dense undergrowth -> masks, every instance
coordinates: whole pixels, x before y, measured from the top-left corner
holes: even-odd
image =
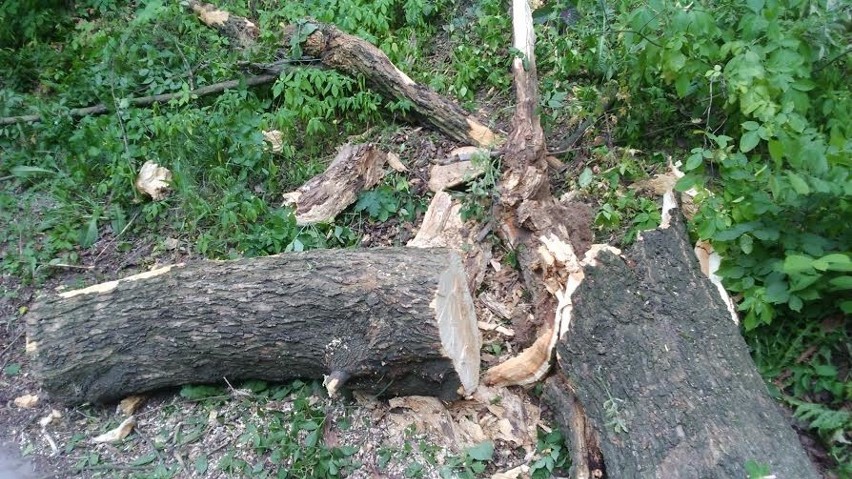
[[[257,20],[262,33],[257,46],[242,51],[186,13],[177,2],[90,0],[46,2],[23,0],[0,5],[0,94],[0,116],[39,113],[46,121],[0,126],[0,273],[38,284],[56,272],[55,264],[76,264],[99,239],[108,238],[128,250],[138,238],[180,238],[199,257],[220,258],[359,244],[358,224],[394,219],[412,221],[428,199],[414,197],[405,178],[394,174],[333,224],[298,228],[279,196],[322,170],[333,149],[353,135],[388,136],[407,118],[407,105],[382,99],[358,79],[294,62],[273,85],[229,90],[220,95],[194,98],[188,92],[197,87],[244,76],[240,63],[272,61],[278,48],[278,25],[311,16],[373,41],[414,78],[472,108],[489,92],[511,90],[510,20],[505,2],[494,0],[457,3],[446,0],[224,1],[222,7]],[[605,2],[579,0],[575,3],[555,2],[535,12],[542,120],[553,150],[583,119],[601,117],[589,138],[570,145],[564,160],[586,163],[578,177],[565,179],[565,187],[578,187],[600,202],[596,220],[600,233],[627,242],[660,219],[656,203],[624,187],[630,182],[663,170],[669,158],[682,163],[681,190],[696,188],[702,207],[690,225],[696,238],[709,239],[725,258],[721,272],[727,288],[738,297],[744,334],[771,389],[826,446],[842,474],[852,474],[848,431],[852,429],[849,327],[852,241],[849,168],[852,156],[852,101],[848,84],[852,9],[847,2],[790,0]],[[174,172],[173,194],[163,202],[147,202],[132,188],[135,174],[146,159],[162,163]],[[126,98],[183,91],[181,98],[148,108],[130,108]],[[71,119],[67,109],[101,103],[109,106],[110,114]],[[284,132],[282,154],[270,152],[260,132],[270,129]],[[477,182],[471,192],[476,201],[489,199],[491,183]]]

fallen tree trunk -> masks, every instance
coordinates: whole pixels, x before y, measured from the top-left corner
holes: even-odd
[[[566,334],[556,343],[559,370],[546,389],[546,397],[559,414],[577,455],[573,478],[596,477],[603,471],[606,477],[692,478],[696,477],[745,478],[748,461],[766,465],[777,478],[818,478],[793,431],[770,396],[716,287],[702,274],[679,216],[674,216],[670,227],[644,233],[623,258],[609,253],[598,254],[597,265],[584,270],[585,278],[572,296],[573,306]],[[590,469],[579,471],[583,463]]]
[[[188,384],[253,378],[272,381],[325,377],[330,394],[345,383],[352,388],[390,395],[431,395],[448,399],[456,397],[461,389],[471,393],[478,384],[480,339],[472,303],[459,256],[444,249],[393,248],[364,250],[323,250],[225,262],[205,262],[167,267],[120,280],[40,298],[28,316],[28,345],[35,371],[48,394],[66,403],[113,401],[129,394]]]
[[[489,128],[452,101],[447,99],[428,87],[417,83],[396,67],[380,49],[361,38],[346,33],[332,25],[315,23],[310,25],[316,28],[301,45],[307,55],[320,58],[323,64],[355,77],[363,75],[371,87],[386,97],[411,102],[413,112],[422,119],[453,139],[479,146],[489,147],[503,140]],[[291,26],[285,32],[285,46],[290,44],[289,37],[296,34],[296,29],[305,27]]]
[[[413,112],[421,119],[455,140],[486,147],[501,143],[504,139],[454,102],[440,95],[429,87],[417,83],[396,67],[382,50],[361,38],[344,32],[333,25],[309,22],[286,26],[283,43],[288,49],[297,42],[306,56],[320,59],[321,64],[355,77],[363,76],[372,88],[387,98],[411,102]],[[259,34],[253,22],[204,2],[190,0],[187,5],[201,21],[244,47],[252,44]],[[281,56],[289,56],[289,50]],[[308,35],[302,34],[310,30]]]

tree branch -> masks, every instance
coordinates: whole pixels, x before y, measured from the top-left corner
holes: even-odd
[[[199,97],[222,92],[237,87],[243,81],[250,87],[273,82],[278,78],[278,74],[269,73],[255,76],[248,77],[243,80],[231,80],[202,87],[189,91],[190,95]],[[151,105],[155,103],[164,103],[183,96],[185,92],[180,92],[132,98],[127,99],[130,105],[139,107]],[[68,110],[68,114],[75,118],[108,113],[111,109],[106,105],[102,103],[93,106]],[[0,118],[0,126],[4,126],[19,123],[31,123],[45,120],[41,115],[33,114]]]

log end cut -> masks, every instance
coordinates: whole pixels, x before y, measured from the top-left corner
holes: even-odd
[[[468,288],[465,272],[460,258],[452,253],[448,266],[441,274],[438,281],[438,288],[431,305],[435,309],[443,353],[450,358],[459,377],[465,395],[472,394],[479,384],[481,337],[477,324],[473,300]]]

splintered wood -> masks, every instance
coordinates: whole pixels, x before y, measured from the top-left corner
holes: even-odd
[[[365,144],[352,145],[348,144],[341,147],[326,171],[314,177],[296,190],[283,195],[285,205],[293,207],[297,225],[305,225],[332,221],[336,216],[357,200],[359,192],[367,190],[377,185],[384,175],[384,167],[388,159],[388,154],[371,145]]]

